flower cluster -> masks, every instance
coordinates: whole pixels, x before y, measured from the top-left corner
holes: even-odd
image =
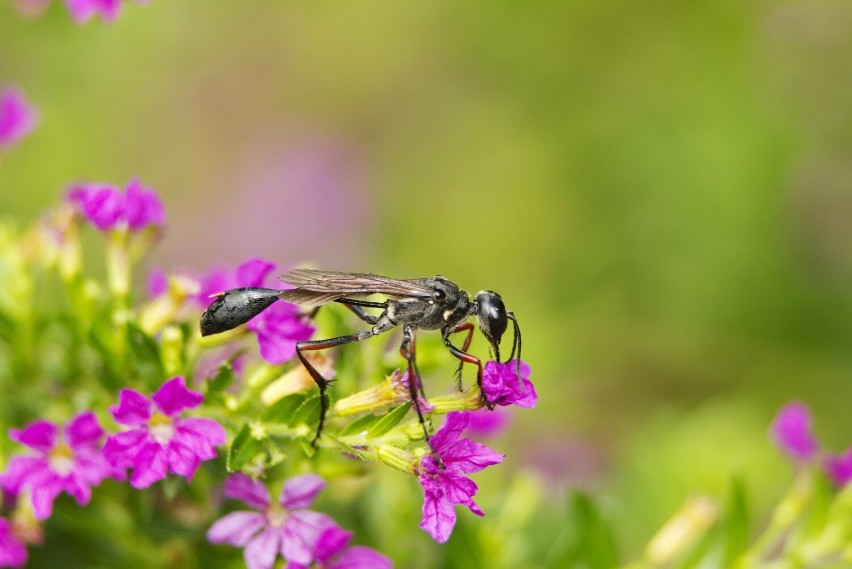
[[[87,220],[99,230],[104,232],[123,228],[138,231],[150,226],[161,226],[164,222],[164,211],[161,201],[153,190],[142,186],[138,179],[133,179],[124,191],[111,184],[91,183],[74,185],[68,192],[68,200],[77,207]]]
[[[806,405],[800,402],[791,402],[781,408],[774,419],[770,428],[771,435],[775,442],[791,459],[800,464],[810,463],[820,465],[837,486],[843,486],[852,482],[852,446],[839,454],[823,450],[812,431],[812,422],[810,413]]]

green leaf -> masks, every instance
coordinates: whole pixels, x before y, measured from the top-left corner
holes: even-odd
[[[720,525],[721,538],[723,542],[724,552],[724,566],[730,566],[744,552],[748,544],[749,534],[749,524],[746,491],[742,480],[738,477],[733,477],[727,495]]]
[[[347,425],[340,431],[339,436],[349,436],[368,431],[374,424],[381,420],[381,416],[371,414],[367,414],[354,420]]]
[[[214,376],[206,383],[207,387],[207,395],[213,395],[218,394],[225,390],[228,386],[232,384],[234,380],[234,374],[231,362],[225,362],[219,366]]]
[[[260,442],[253,437],[249,425],[245,424],[235,438],[229,449],[228,454],[226,467],[229,472],[233,472],[237,471],[254,457],[260,447]]]
[[[147,378],[152,388],[158,386],[166,377],[166,372],[163,365],[159,346],[154,339],[132,323],[127,323],[129,341],[135,362],[134,369],[140,378]]]
[[[564,549],[554,567],[574,568],[581,567],[608,569],[617,566],[615,545],[612,531],[608,521],[602,516],[594,502],[585,494],[579,491],[573,491],[568,498],[567,522],[563,531]]]
[[[369,439],[381,436],[389,431],[394,427],[403,419],[410,409],[410,405],[406,403],[395,408],[391,411],[383,416],[377,423],[370,428],[367,435]]]
[[[275,402],[264,411],[261,417],[263,422],[274,423],[288,423],[295,422],[294,417],[298,408],[305,402],[306,396],[304,393],[295,393],[282,398]]]
[[[320,414],[321,400],[319,396],[315,396],[307,399],[300,405],[293,415],[291,424],[295,425],[300,423],[311,424],[318,422]]]

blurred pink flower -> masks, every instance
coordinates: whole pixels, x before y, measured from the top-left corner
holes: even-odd
[[[21,567],[25,565],[27,561],[27,551],[24,545],[13,533],[11,524],[4,518],[0,517],[0,567]]]
[[[117,17],[121,7],[121,0],[65,0],[65,3],[72,17],[77,24],[84,24],[95,15],[99,15],[104,21],[110,22],[114,21]]]
[[[6,87],[0,93],[0,149],[10,148],[31,132],[35,127],[38,121],[36,112],[24,97],[20,90],[14,87]]]
[[[68,493],[82,506],[88,503],[91,497],[91,487],[99,484],[103,479],[116,474],[101,454],[101,442],[104,432],[92,411],[77,415],[61,432],[53,422],[37,420],[21,430],[12,430],[10,434],[12,439],[31,448],[37,454],[24,456],[14,456],[9,462],[7,470],[1,477],[4,488],[17,495],[25,491],[30,493],[36,519],[45,520],[52,514],[54,500],[63,492]]]
[[[225,484],[225,496],[243,501],[256,510],[232,512],[217,520],[207,532],[207,539],[213,543],[224,543],[244,548],[244,558],[249,569],[271,569],[279,553],[286,559],[288,568],[291,563],[307,567],[314,561],[318,540],[327,528],[336,527],[334,520],[327,515],[308,509],[325,484],[324,480],[315,474],[306,474],[294,477],[286,481],[277,502],[273,503],[266,486],[242,473],[230,475]]]
[[[69,190],[67,198],[70,203],[77,207],[84,217],[100,231],[109,231],[125,225],[132,231],[138,231],[150,226],[161,226],[166,218],[161,200],[153,190],[142,186],[138,179],[133,179],[124,192],[115,186],[107,184],[88,183],[75,185]]]
[[[364,546],[357,546],[349,547],[348,544],[354,532],[345,530],[333,524],[320,534],[316,544],[316,559],[310,566],[297,563],[288,562],[287,567],[291,569],[390,569],[393,565],[388,558],[372,549]]]
[[[795,460],[806,461],[812,457],[817,450],[818,446],[811,429],[811,418],[808,408],[800,402],[791,402],[781,408],[773,421],[770,428],[773,439],[785,453]]]

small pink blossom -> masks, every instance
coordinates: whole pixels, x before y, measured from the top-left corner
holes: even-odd
[[[138,180],[134,178],[123,192],[114,185],[93,183],[80,184],[71,188],[68,193],[68,201],[77,207],[84,217],[100,231],[108,231],[126,226],[132,231],[139,231],[149,226],[161,226],[166,218],[161,200],[153,190],[142,186]]]
[[[494,405],[505,406],[513,404],[523,408],[533,408],[537,403],[537,395],[534,387],[529,379],[530,371],[530,366],[521,360],[520,365],[520,382],[517,373],[518,368],[515,359],[505,363],[501,363],[497,361],[487,361],[484,367],[482,382],[482,390],[488,402]]]
[[[825,470],[829,476],[837,486],[842,487],[852,482],[852,446],[844,452],[838,455],[830,455],[825,462]]]
[[[0,149],[9,148],[33,131],[38,121],[36,111],[27,101],[19,89],[12,87],[6,87],[0,93]]]
[[[793,459],[800,461],[806,461],[813,457],[819,447],[812,432],[810,412],[804,404],[799,402],[790,402],[780,409],[772,423],[770,430],[772,437],[782,450]]]
[[[63,492],[72,496],[81,506],[87,504],[91,497],[91,487],[96,486],[104,479],[116,473],[101,454],[101,442],[104,432],[92,412],[86,412],[77,416],[62,430],[52,423],[44,420],[35,421],[21,430],[13,430],[9,435],[14,440],[31,448],[36,454],[13,457],[9,462],[7,470],[2,476],[2,483],[5,489],[15,494],[26,492],[30,494],[36,519],[46,520],[52,513],[54,499]]]
[[[194,417],[184,418],[180,416],[185,410],[197,407],[203,400],[203,394],[187,389],[183,377],[177,376],[163,384],[150,399],[133,389],[122,389],[119,395],[119,404],[110,409],[117,423],[131,428],[108,438],[104,448],[104,455],[111,464],[120,469],[133,468],[130,483],[137,489],[145,488],[164,478],[169,471],[191,480],[201,462],[215,458],[216,452],[215,447],[225,443],[226,437],[224,430],[219,424],[210,419]]]
[[[310,510],[309,506],[326,484],[319,476],[312,474],[299,475],[286,481],[277,502],[272,502],[267,488],[261,483],[241,473],[230,475],[225,484],[225,497],[241,500],[252,507],[255,511],[236,511],[228,514],[216,521],[207,533],[207,539],[213,543],[224,543],[243,548],[246,565],[250,569],[271,569],[279,553],[287,562],[287,566],[310,566],[315,559],[318,540],[326,529],[336,527],[336,523],[327,515]]]
[[[484,515],[472,498],[478,490],[477,485],[464,475],[479,471],[488,466],[502,462],[504,456],[461,435],[469,425],[469,412],[454,412],[447,415],[446,423],[435,434],[431,439],[432,446],[438,458],[432,455],[427,455],[422,458],[420,465],[419,480],[424,490],[424,500],[420,527],[426,531],[439,543],[445,542],[450,536],[456,521],[455,504],[465,505],[475,514],[480,516]]]

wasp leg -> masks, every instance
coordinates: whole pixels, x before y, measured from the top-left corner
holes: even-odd
[[[376,325],[379,321],[379,317],[365,312],[362,307],[373,308],[378,308],[387,309],[387,303],[380,303],[347,299],[339,299],[336,301],[344,305],[365,322],[372,325]]]
[[[473,324],[469,322],[465,322],[452,330],[449,334],[465,331],[466,335],[462,345],[461,351],[466,352],[468,350],[472,340],[474,328]],[[458,390],[462,392],[462,370],[464,362],[460,360],[455,375],[456,382]]]
[[[489,410],[493,410],[494,404],[489,401],[482,390],[482,381],[483,367],[480,359],[475,356],[460,349],[452,344],[446,334],[443,339],[445,345],[452,355],[459,359],[461,363],[471,363],[477,365],[477,384],[480,389],[481,397],[484,404]]]
[[[403,332],[403,339],[400,349],[401,355],[407,360],[408,366],[408,383],[411,402],[417,413],[419,421],[423,429],[425,440],[433,454],[440,463],[440,457],[435,451],[432,445],[426,422],[423,415],[418,395],[418,388],[422,396],[422,386],[415,360],[415,347],[414,328],[406,326]]]

